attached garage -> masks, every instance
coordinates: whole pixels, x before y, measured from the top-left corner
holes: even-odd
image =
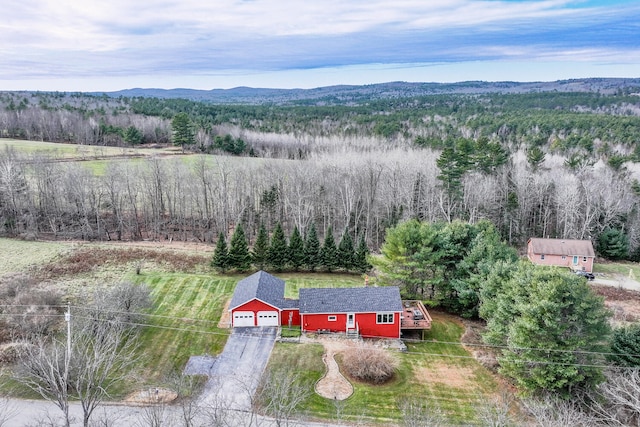
[[[237,327],[251,327],[255,326],[255,316],[253,311],[235,311],[233,314],[233,325]]]
[[[258,319],[257,326],[279,326],[280,323],[278,313],[277,311],[258,311]]]
[[[280,326],[280,306],[284,300],[284,281],[273,276],[263,271],[260,271],[238,282],[231,301],[229,307],[233,327],[262,326]]]

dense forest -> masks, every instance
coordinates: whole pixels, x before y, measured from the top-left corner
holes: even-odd
[[[321,239],[331,228],[339,237],[346,230],[355,240],[363,236],[374,251],[382,245],[386,229],[407,218],[450,222],[457,219],[473,223],[485,218],[493,223],[507,242],[521,247],[530,236],[593,239],[612,234],[628,242],[629,256],[637,256],[640,239],[640,182],[640,99],[637,87],[621,86],[610,92],[460,93],[350,100],[337,97],[292,100],[284,104],[219,104],[193,100],[61,93],[0,92],[0,137],[90,145],[155,147],[173,144],[182,145],[186,156],[151,156],[143,160],[110,162],[101,174],[78,162],[63,161],[58,155],[5,149],[0,158],[0,223],[3,234],[27,237],[47,236],[107,240],[130,239],[167,239],[215,242],[220,232],[229,236],[240,222],[253,243],[262,224],[272,233],[277,223],[290,235],[295,227],[304,235],[314,223]]]

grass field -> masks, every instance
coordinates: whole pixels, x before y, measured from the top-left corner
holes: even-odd
[[[150,326],[144,328],[141,343],[145,364],[144,375],[151,379],[160,379],[169,372],[182,371],[190,355],[218,354],[222,350],[230,330],[217,327],[225,304],[233,291],[237,279],[204,274],[150,273],[136,276],[135,281],[139,283],[145,283],[151,287],[154,304],[147,321]]]
[[[618,262],[594,262],[594,273],[600,273],[614,275],[621,275],[626,277],[630,276],[636,280],[640,280],[640,264],[632,262],[625,262],[622,261]]]
[[[100,158],[120,156],[146,156],[153,153],[162,154],[174,153],[176,149],[172,147],[168,149],[157,149],[103,146],[84,145],[35,141],[20,140],[4,138],[0,138],[0,151],[4,151],[4,147],[11,148],[24,153],[40,153],[54,155],[63,158],[83,160],[82,159]]]
[[[73,250],[74,245],[54,242],[35,242],[12,239],[0,238],[0,276],[12,272],[24,272],[33,266],[37,266],[50,261],[59,255]]]
[[[477,362],[471,356],[461,345],[444,343],[459,343],[464,328],[453,317],[434,313],[433,329],[427,333],[424,342],[409,343],[407,353],[397,353],[400,363],[396,377],[389,383],[377,386],[354,382],[354,394],[345,401],[336,402],[313,393],[304,404],[305,410],[316,417],[352,422],[361,420],[383,424],[396,423],[402,418],[397,404],[404,399],[424,399],[441,409],[446,415],[448,424],[456,425],[467,424],[474,419],[478,407],[496,394],[498,386],[494,376]],[[297,370],[308,383],[313,384],[321,378],[325,369],[322,360],[322,346],[311,344],[286,344],[277,344],[271,359],[268,370],[286,366]]]

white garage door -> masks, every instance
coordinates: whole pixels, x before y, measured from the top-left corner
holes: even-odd
[[[250,327],[255,326],[254,318],[255,318],[254,312],[250,311],[237,311],[233,313],[233,327]]]
[[[258,326],[279,326],[278,311],[258,311]]]

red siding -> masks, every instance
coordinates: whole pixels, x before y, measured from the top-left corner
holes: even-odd
[[[346,314],[303,314],[301,318],[303,331],[316,331],[320,329],[324,330],[328,330],[331,332],[346,332]],[[336,321],[329,321],[328,316],[336,316]]]
[[[233,309],[231,315],[231,319],[233,319],[233,313],[237,311],[253,311],[257,321],[258,311],[280,311],[279,309],[256,299],[250,301]]]
[[[394,323],[390,324],[376,324],[377,313],[355,313],[355,322],[358,327],[360,334],[364,337],[375,337],[400,338],[400,313],[394,313]],[[332,332],[346,332],[346,314],[342,313],[340,314],[306,314],[302,315],[302,327],[303,331],[313,332],[319,330],[328,330]],[[329,321],[328,316],[336,316],[336,321]]]
[[[295,326],[299,326],[300,324],[300,316],[299,309],[283,309],[281,313],[281,325],[284,326],[288,326],[289,324],[289,319],[290,313],[292,316],[292,325]]]

